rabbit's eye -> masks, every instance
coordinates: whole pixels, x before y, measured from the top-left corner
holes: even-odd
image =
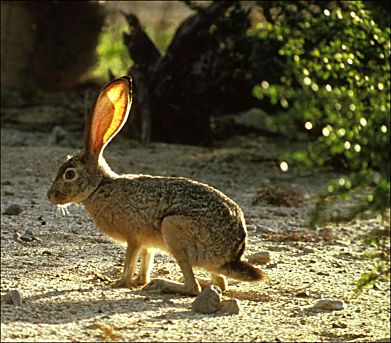
[[[75,179],[77,174],[76,173],[75,169],[73,168],[68,168],[63,175],[63,177],[64,179],[69,181]]]

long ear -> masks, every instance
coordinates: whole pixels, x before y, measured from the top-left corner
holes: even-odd
[[[101,154],[106,146],[110,141],[119,131],[126,121],[130,110],[132,97],[132,79],[128,76],[124,76],[109,83],[103,88],[95,102],[92,112],[86,121],[84,141],[84,148],[87,155],[98,161]]]

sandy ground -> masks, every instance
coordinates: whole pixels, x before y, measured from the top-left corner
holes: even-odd
[[[355,283],[362,271],[370,269],[373,263],[369,255],[371,250],[363,245],[361,238],[363,234],[382,225],[376,220],[357,221],[348,225],[333,225],[314,231],[305,228],[306,214],[312,203],[311,195],[324,186],[331,175],[324,172],[315,171],[303,174],[281,173],[275,160],[279,152],[293,147],[289,142],[277,142],[261,137],[237,137],[218,144],[213,148],[205,148],[160,144],[143,147],[136,142],[116,139],[106,151],[106,156],[114,171],[123,172],[185,176],[211,184],[233,198],[244,210],[249,227],[249,243],[245,257],[265,250],[271,254],[271,262],[262,267],[269,277],[264,283],[253,284],[229,280],[229,288],[223,295],[224,299],[235,298],[240,301],[241,309],[238,315],[220,313],[204,314],[191,311],[192,297],[151,293],[136,289],[111,289],[109,280],[119,275],[124,255],[124,247],[101,235],[86,215],[82,207],[70,206],[68,216],[64,216],[45,199],[48,188],[66,154],[74,152],[75,148],[47,143],[48,135],[14,132],[2,128],[1,168],[1,294],[6,294],[9,290],[17,289],[22,297],[22,305],[17,305],[1,302],[1,341],[269,341],[288,342],[311,341],[346,341],[369,342],[390,340],[390,287],[386,281],[358,296],[354,294]],[[275,206],[265,201],[256,201],[258,192],[269,186],[288,188],[301,194],[305,199],[302,207]],[[179,280],[179,269],[170,255],[157,254],[152,276]],[[341,300],[345,305],[344,310],[315,312],[311,307],[320,299]],[[18,204],[23,211],[17,215],[5,215],[4,211],[10,204]],[[24,241],[17,238],[17,232],[22,236],[27,232],[36,240]]]

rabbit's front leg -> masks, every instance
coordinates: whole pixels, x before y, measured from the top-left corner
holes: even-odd
[[[152,248],[147,248],[142,251],[142,252],[140,256],[141,257],[140,264],[140,268],[138,273],[134,281],[136,284],[140,285],[144,285],[149,282],[150,282],[150,275],[153,265],[154,256],[155,252]]]
[[[118,287],[131,288],[134,283],[133,278],[135,267],[138,257],[140,249],[139,244],[133,241],[127,241],[127,247],[125,261],[123,271],[121,278],[113,283],[111,287]]]

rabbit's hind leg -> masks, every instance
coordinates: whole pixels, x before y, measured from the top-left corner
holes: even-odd
[[[171,216],[164,219],[161,226],[161,230],[163,238],[170,252],[176,260],[183,274],[184,280],[184,284],[176,282],[162,279],[154,279],[142,289],[145,290],[151,290],[153,291],[158,290],[164,293],[175,293],[187,295],[196,295],[200,293],[201,288],[194,276],[191,262],[192,256],[189,256],[189,251],[188,246],[191,241],[189,235],[190,230],[186,229],[186,223],[181,216]]]
[[[227,283],[226,279],[223,275],[219,274],[216,274],[212,273],[212,284],[219,286],[222,291],[225,291],[227,287]]]
[[[219,286],[222,291],[225,291],[227,287],[227,283],[226,278],[223,276],[224,275],[211,273],[211,278],[206,278],[196,277],[197,282],[198,282],[202,289],[203,289],[210,285],[214,285]]]

